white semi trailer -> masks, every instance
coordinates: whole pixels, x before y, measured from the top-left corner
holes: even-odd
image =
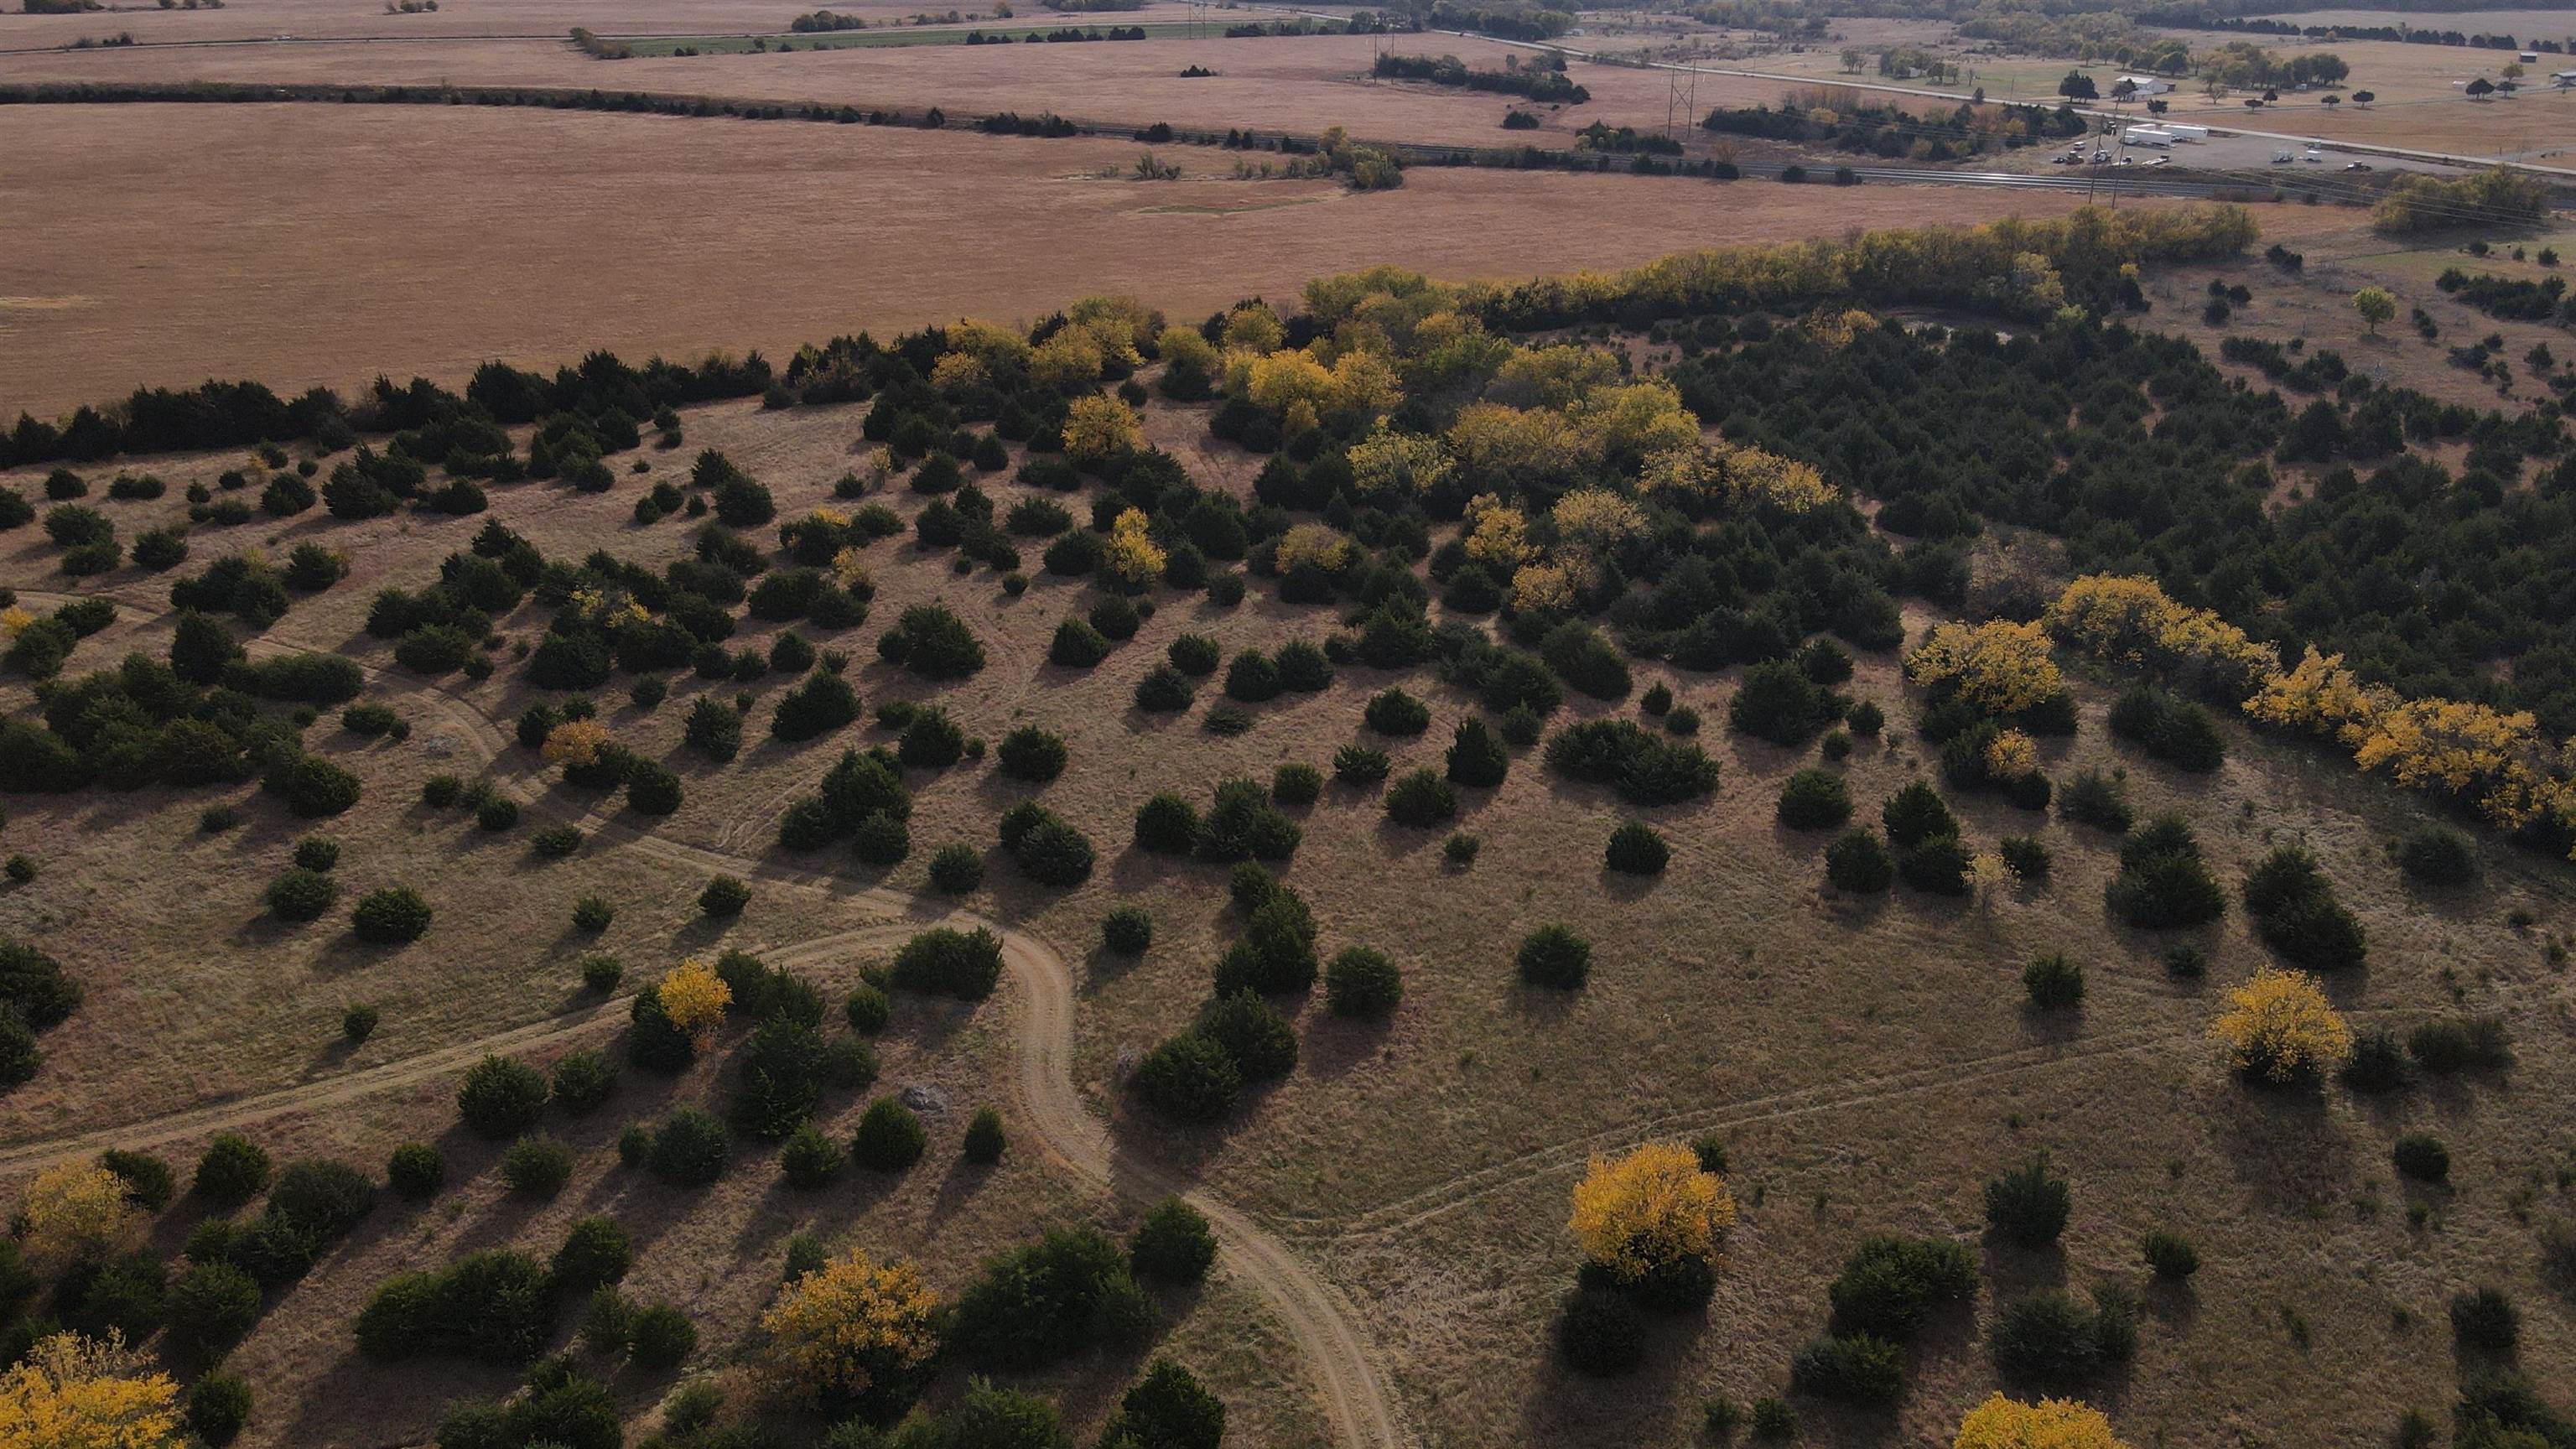
[[[2139,125],[2133,125],[2126,128],[2121,136],[2125,145],[2159,148],[2170,148],[2176,139],[2173,132],[2162,128]]]
[[[2205,143],[2209,137],[2209,128],[2205,126],[2174,124],[2168,124],[2161,128],[2168,132],[2176,143]]]

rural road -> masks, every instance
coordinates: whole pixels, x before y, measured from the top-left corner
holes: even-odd
[[[869,942],[901,935],[932,917],[961,929],[988,929],[1003,942],[1003,959],[1020,997],[1012,1031],[1019,1061],[1011,1088],[1020,1114],[1048,1156],[1076,1175],[1140,1207],[1177,1195],[1208,1217],[1220,1242],[1227,1271],[1260,1291],[1300,1351],[1338,1444],[1354,1449],[1407,1449],[1412,1443],[1378,1365],[1377,1355],[1346,1300],[1249,1216],[1193,1186],[1187,1178],[1123,1145],[1084,1104],[1070,1074],[1074,1050],[1074,978],[1067,958],[1045,939],[940,902],[881,887],[853,891],[836,885],[833,872],[792,870],[762,860],[662,840],[614,819],[614,807],[582,814],[558,807],[536,783],[539,772],[501,768],[514,737],[479,709],[429,682],[361,664],[376,689],[423,705],[492,764],[492,782],[535,811],[583,827],[591,843],[611,842],[657,862],[701,874],[726,873],[819,893],[884,918],[879,926],[830,933],[763,951],[777,965],[833,965]],[[118,1147],[142,1149],[460,1073],[489,1052],[526,1050],[605,1028],[622,1019],[620,999],[377,1067],[167,1115],[155,1120],[0,1149],[0,1171],[22,1171]],[[31,588],[18,591],[22,602],[64,601],[79,596]],[[166,610],[115,595],[121,611],[155,618]],[[275,652],[330,653],[264,639],[253,644]]]

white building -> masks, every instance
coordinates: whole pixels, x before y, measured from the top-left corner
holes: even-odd
[[[2124,74],[2115,78],[2104,94],[2116,93],[2124,85],[2130,86],[2136,96],[2144,98],[2169,93],[2175,89],[2174,83],[2167,79],[2153,76]]]

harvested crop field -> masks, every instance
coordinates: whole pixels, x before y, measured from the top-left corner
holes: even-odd
[[[129,33],[144,45],[394,36],[406,40],[505,35],[560,37],[574,25],[602,33],[784,33],[803,10],[792,0],[654,0],[646,7],[624,0],[441,0],[436,10],[387,14],[381,0],[230,0],[221,9],[131,8],[63,15],[0,14],[0,51],[30,46],[65,44],[81,36]],[[841,0],[827,7],[837,14],[865,19],[871,29],[902,25],[927,7],[904,0]],[[1187,6],[1154,2],[1117,20],[1187,18]],[[990,6],[961,10],[966,21],[990,18]],[[1018,24],[1038,23],[1025,15]]]
[[[562,41],[489,39],[443,44],[312,44],[116,49],[11,57],[0,78],[23,81],[198,81],[573,86],[909,110],[1053,112],[1086,121],[1216,128],[1239,126],[1313,134],[1338,123],[1361,137],[1457,145],[1570,144],[1571,132],[1594,122],[1660,129],[1670,92],[1664,74],[1576,62],[1569,71],[1595,98],[1578,107],[1531,107],[1547,123],[1541,132],[1505,132],[1499,125],[1512,97],[1418,83],[1379,82],[1368,78],[1378,39],[1361,35],[1233,40],[1164,38],[1135,42],[1036,45],[876,47],[595,61]],[[1446,34],[1387,38],[1392,53],[1454,54],[1479,69],[1497,70],[1524,50]],[[1778,80],[1700,77],[1700,105],[1776,103],[1784,86]],[[1216,74],[1183,78],[1192,65]]]
[[[1626,265],[1696,245],[1822,235],[1919,219],[1929,198],[1947,221],[2062,213],[2081,196],[1970,190],[1788,188],[1768,183],[1416,169],[1402,190],[1361,196],[1328,182],[1221,180],[1230,152],[1167,148],[1185,179],[1165,185],[1095,179],[1091,172],[1131,167],[1140,147],[1110,141],[1005,139],[907,130],[509,110],[283,105],[0,109],[0,149],[15,161],[23,235],[0,313],[0,407],[49,413],[153,383],[254,375],[281,386],[360,384],[380,371],[457,378],[492,355],[547,367],[600,345],[631,354],[784,348],[863,327],[885,332],[967,313],[1034,318],[1080,292],[1132,292],[1185,316],[1252,294],[1292,295],[1307,277],[1383,262],[1463,279]],[[2293,227],[2350,219],[2332,209],[2262,208]]]

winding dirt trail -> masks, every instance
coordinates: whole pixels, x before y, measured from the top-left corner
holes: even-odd
[[[1209,1218],[1223,1249],[1220,1264],[1263,1294],[1305,1359],[1336,1442],[1352,1449],[1408,1449],[1414,1443],[1380,1371],[1376,1353],[1347,1300],[1247,1214],[1199,1190],[1184,1176],[1123,1145],[1085,1105],[1073,1081],[1075,980],[1067,959],[1045,939],[947,904],[878,886],[859,888],[828,870],[804,870],[655,837],[615,818],[613,805],[579,814],[543,790],[540,771],[506,766],[514,736],[478,708],[428,681],[361,663],[375,691],[405,698],[435,716],[482,759],[491,780],[538,816],[580,826],[593,844],[615,846],[675,869],[756,879],[814,893],[878,918],[878,923],[772,947],[761,954],[779,965],[821,966],[844,960],[855,951],[932,923],[989,930],[1003,942],[1003,961],[1016,987],[1014,1103],[1047,1157],[1081,1178],[1143,1207],[1177,1195]],[[344,1104],[370,1095],[460,1073],[487,1053],[523,1050],[614,1028],[632,999],[622,995],[577,1011],[372,1068],[168,1114],[157,1119],[0,1149],[0,1171],[22,1171],[116,1147],[149,1148],[296,1112]],[[168,612],[158,605],[111,593],[121,610],[149,620]],[[265,638],[250,646],[263,653],[329,653]],[[18,591],[25,602],[65,600],[79,596],[32,588]]]

